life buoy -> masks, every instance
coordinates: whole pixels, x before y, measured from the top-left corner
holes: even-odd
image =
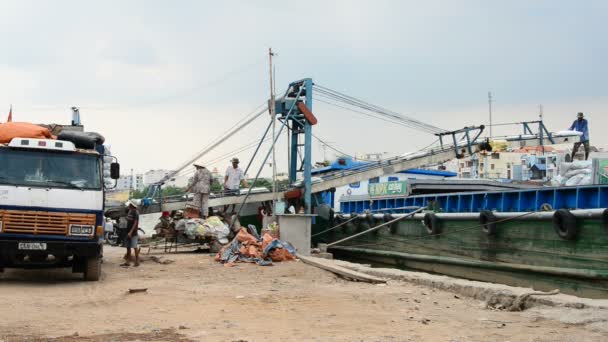
[[[491,211],[485,210],[480,212],[479,220],[482,230],[486,235],[491,236],[495,235],[497,231],[497,225],[496,223],[497,219],[493,212]]]
[[[440,233],[440,221],[436,214],[432,213],[426,213],[423,220],[428,233],[432,235],[436,235],[436,234]]]
[[[559,237],[565,240],[574,240],[576,237],[578,232],[577,221],[576,217],[567,209],[560,209],[554,212],[553,218],[553,222],[554,228]]]

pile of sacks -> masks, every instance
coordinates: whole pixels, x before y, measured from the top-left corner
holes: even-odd
[[[560,169],[559,175],[555,176],[551,181],[551,186],[566,186],[589,185],[593,183],[593,178],[592,161],[578,161],[578,160],[571,163],[567,163],[565,162],[561,164]]]
[[[261,238],[256,230],[255,226],[250,225],[246,228],[241,228],[231,243],[223,247],[214,259],[227,267],[231,267],[237,262],[246,262],[255,263],[262,266],[272,265],[272,262],[295,260],[296,250],[290,243],[279,240],[265,233]]]
[[[212,216],[206,219],[195,218],[191,219],[181,219],[176,223],[175,228],[178,231],[182,231],[189,239],[198,239],[209,238],[214,239],[223,244],[228,243],[228,235],[230,234],[230,230],[228,224],[222,221],[220,217],[216,216]]]

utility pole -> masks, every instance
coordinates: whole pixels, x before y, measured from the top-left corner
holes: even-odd
[[[488,97],[489,115],[489,137],[491,140],[493,136],[492,131],[492,93],[490,92],[488,92]]]
[[[273,191],[272,209],[273,217],[275,214],[276,194],[277,189],[276,182],[277,171],[276,166],[276,156],[274,140],[275,140],[276,111],[275,101],[274,86],[273,63],[273,58],[274,54],[271,47],[268,51],[269,61],[269,73],[270,93],[270,97],[269,110],[272,122],[272,135],[273,139],[272,152],[272,193]]]
[[[539,104],[539,118],[542,125],[543,119],[543,108],[542,104]],[[541,144],[542,151],[541,151],[544,156],[545,152],[544,143],[542,146]]]

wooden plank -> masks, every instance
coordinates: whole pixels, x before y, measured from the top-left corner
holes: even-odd
[[[371,283],[375,284],[386,283],[386,280],[359,272],[351,270],[332,264],[326,259],[317,258],[298,255],[298,258],[305,263],[322,269],[333,273],[350,280]]]

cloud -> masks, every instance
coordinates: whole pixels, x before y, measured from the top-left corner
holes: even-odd
[[[538,103],[544,103],[547,123],[560,129],[569,123],[571,114],[581,110],[589,113],[593,142],[608,144],[596,129],[605,123],[608,41],[605,23],[606,2],[530,1],[489,2],[473,1],[312,1],[305,2],[195,1],[110,1],[97,3],[20,1],[0,3],[0,38],[4,44],[0,60],[0,106],[14,104],[17,117],[37,122],[69,122],[69,106],[79,105],[87,128],[104,133],[127,169],[173,168],[268,98],[268,72],[265,58],[269,45],[276,51],[277,89],[281,93],[290,81],[310,76],[320,84],[449,129],[487,122],[487,91],[495,93],[495,121],[536,119]],[[410,151],[430,143],[435,137],[315,103],[312,109],[321,121],[314,131],[346,152]],[[216,157],[260,137],[263,123],[252,126],[214,152]],[[315,144],[315,158],[320,158],[322,150]]]

